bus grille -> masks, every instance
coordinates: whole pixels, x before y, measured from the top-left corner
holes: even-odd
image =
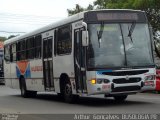
[[[141,89],[141,87],[139,86],[127,86],[123,87],[117,87],[112,89],[112,92],[119,92],[132,91],[137,91]]]
[[[107,72],[102,72],[103,75],[118,76],[123,76],[130,75],[134,75],[143,74],[149,72],[149,70],[136,70],[134,71],[121,71]]]
[[[113,83],[119,84],[130,83],[136,83],[141,81],[141,78],[137,77],[133,77],[135,78],[129,78],[128,80],[125,78],[123,78],[113,79]]]

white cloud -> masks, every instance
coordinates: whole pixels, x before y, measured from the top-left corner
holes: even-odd
[[[0,0],[1,5],[0,6],[0,31],[24,31],[27,32],[40,27],[43,25],[47,24],[47,22],[50,23],[68,16],[67,11],[67,9],[70,9],[75,8],[75,4],[78,4],[82,6],[82,7],[86,7],[90,4],[92,4],[94,0]],[[42,16],[48,16],[43,18]],[[0,32],[0,36],[3,34]],[[53,19],[48,19],[50,17]]]
[[[0,10],[1,12],[5,12],[19,14],[28,14],[44,16],[51,16],[62,17],[67,16],[67,10],[68,8],[71,9],[75,7],[75,4],[79,4],[84,7],[86,7],[90,4],[88,3],[93,3],[94,0],[0,0],[1,4]]]

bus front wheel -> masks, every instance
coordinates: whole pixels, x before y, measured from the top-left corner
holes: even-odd
[[[72,87],[70,82],[68,82],[65,84],[64,91],[64,98],[67,103],[75,103],[73,102],[77,101],[78,97],[78,95],[73,95],[72,92]]]

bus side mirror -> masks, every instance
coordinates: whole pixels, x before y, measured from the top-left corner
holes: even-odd
[[[89,42],[88,37],[88,31],[82,31],[82,46],[88,46],[88,40]]]

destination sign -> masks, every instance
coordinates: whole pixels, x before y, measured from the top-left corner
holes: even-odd
[[[97,13],[97,20],[138,20],[138,16],[137,13]]]
[[[145,13],[140,11],[134,11],[124,10],[126,11],[118,10],[105,10],[103,11],[91,11],[87,13],[85,13],[84,17],[84,21],[89,22],[99,22],[97,21],[102,22],[100,21],[107,22],[111,22],[109,23],[118,22],[134,22],[132,21],[136,22],[145,23],[147,22],[147,18]]]

